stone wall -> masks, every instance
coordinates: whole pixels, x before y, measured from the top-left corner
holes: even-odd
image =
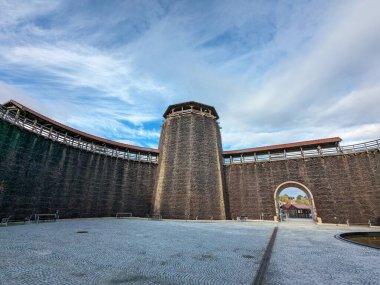
[[[11,214],[16,218],[22,218],[33,213],[54,213],[56,209],[60,211],[60,216],[65,218],[82,217],[112,216],[117,212],[132,212],[134,216],[146,216],[151,208],[151,203],[155,180],[157,165],[152,163],[146,163],[113,158],[76,149],[38,136],[25,130],[0,120],[0,217]]]
[[[219,126],[214,118],[209,117],[196,114],[184,114],[179,116],[166,119],[162,129],[159,151],[160,152],[159,165],[155,194],[154,212],[159,213],[165,218],[172,218],[185,219],[189,216],[191,220],[197,218],[202,219],[225,219],[224,184],[222,173],[222,150]]]
[[[287,181],[293,181],[304,184],[313,195],[318,216],[326,223],[345,223],[347,219],[352,223],[367,223],[369,219],[380,224],[380,152],[324,157],[255,163],[237,164],[222,167],[221,144],[219,126],[213,118],[192,114],[167,119],[163,127],[160,142],[160,165],[149,163],[123,160],[83,151],[49,140],[0,120],[0,218],[10,214],[19,219],[34,213],[53,213],[58,209],[62,217],[85,217],[110,216],[118,212],[131,212],[136,216],[145,216],[153,211],[158,212],[165,218],[181,218],[220,219],[245,215],[253,219],[259,219],[263,213],[264,219],[271,220],[276,215],[274,199],[274,192],[279,185]]]
[[[281,161],[229,165],[224,167],[231,214],[233,218],[242,215],[247,215],[253,219],[260,219],[262,212],[265,219],[271,220],[276,215],[274,199],[274,192],[281,183],[288,181],[293,181],[301,183],[309,189],[314,197],[317,212],[323,223],[346,223],[347,218],[352,223],[368,223],[369,219],[380,221],[380,152],[351,155],[345,155]]]

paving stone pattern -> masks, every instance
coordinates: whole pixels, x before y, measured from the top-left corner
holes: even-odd
[[[263,222],[190,222],[169,220],[157,221],[142,219],[130,219],[100,218],[89,219],[63,220],[38,224],[17,225],[0,228],[0,284],[14,285],[61,284],[182,284],[252,284],[275,224]],[[339,240],[334,237],[337,233],[368,230],[368,228],[325,226],[317,226],[312,223],[278,223],[279,229],[265,278],[265,284],[379,284],[380,276],[380,250],[360,246]]]
[[[260,260],[272,231],[273,224],[257,227],[249,223],[204,223],[165,221],[153,221],[142,219],[126,219],[104,218],[99,219],[65,220],[37,224],[10,226],[0,229],[0,266],[1,276],[0,283],[9,285],[16,284],[143,284],[250,284],[259,265]],[[89,233],[76,233],[82,231]]]
[[[350,227],[350,228],[331,226],[316,226],[311,223],[306,224],[300,223],[280,223],[278,233],[266,277],[266,284],[277,284],[290,285],[307,284],[311,285],[330,284],[352,284],[363,285],[361,284],[375,285],[380,284],[380,250],[365,247],[342,241],[334,238],[334,234],[355,231],[367,231],[369,228],[359,227]]]

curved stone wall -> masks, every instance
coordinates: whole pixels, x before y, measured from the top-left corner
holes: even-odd
[[[224,166],[231,214],[234,217],[245,215],[252,219],[260,219],[263,213],[265,220],[272,220],[276,214],[274,198],[274,192],[279,185],[287,181],[294,181],[304,184],[312,193],[318,215],[324,223],[336,223],[345,224],[348,219],[351,224],[367,224],[369,220],[380,225],[380,155],[378,151],[353,155],[339,155],[335,156],[256,163],[236,164]]]
[[[15,218],[23,218],[34,213],[54,213],[59,210],[60,216],[65,218],[80,217],[112,216],[117,212],[132,212],[134,216],[146,216],[151,208],[151,203],[156,174],[157,164],[151,163],[125,160],[85,151],[64,145],[42,137],[1,120],[0,121],[0,216],[4,217],[11,213]]]
[[[226,219],[247,216],[251,219],[273,220],[276,213],[274,197],[275,189],[285,182],[290,181],[303,184],[312,193],[317,214],[324,223],[336,223],[367,224],[369,220],[380,225],[380,147],[379,140],[351,146],[340,146],[335,138],[308,142],[318,143],[315,149],[305,147],[305,142],[289,144],[300,147],[297,155],[294,147],[280,153],[278,149],[267,147],[265,153],[254,152],[263,148],[227,152],[225,158],[227,165],[223,165],[223,154],[217,113],[213,107],[193,102],[170,105],[165,114],[165,122],[162,129],[159,151],[137,147],[130,156],[129,150],[109,149],[100,154],[104,147],[100,147],[96,152],[90,151],[92,143],[73,136],[71,145],[52,140],[49,132],[43,136],[43,132],[52,128],[46,120],[40,120],[40,131],[33,130],[36,126],[33,122],[29,131],[23,127],[26,118],[20,119],[18,111],[9,122],[4,119],[9,110],[5,110],[0,121],[0,218],[11,214],[16,219],[21,219],[34,213],[54,213],[57,209],[63,218],[111,216],[119,212],[129,212],[142,217],[152,213],[161,214],[164,218],[195,219]],[[319,145],[327,140],[332,141],[322,149]]]

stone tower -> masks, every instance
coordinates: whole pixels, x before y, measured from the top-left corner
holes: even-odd
[[[153,214],[161,214],[163,218],[188,219],[226,219],[223,168],[222,146],[219,126],[217,121],[219,117],[214,107],[194,102],[187,102],[169,106],[163,115],[165,119],[162,129],[159,147],[159,163],[154,195],[153,208]]]

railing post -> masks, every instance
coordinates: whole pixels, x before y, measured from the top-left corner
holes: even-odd
[[[271,154],[269,150],[268,153],[269,161],[271,161]]]
[[[284,148],[284,157],[286,160],[287,157],[286,150]]]
[[[8,117],[9,112],[8,108],[7,110],[4,114],[3,117],[4,119]]]
[[[19,117],[20,111],[18,108],[15,116],[15,123],[16,125],[19,121]]]
[[[318,144],[317,151],[318,149],[318,154],[321,156],[323,156],[322,149]]]
[[[300,147],[301,155],[303,159],[304,157],[304,153],[302,147]]]
[[[32,127],[32,131],[35,132],[35,127],[37,123],[37,120],[34,120]]]

